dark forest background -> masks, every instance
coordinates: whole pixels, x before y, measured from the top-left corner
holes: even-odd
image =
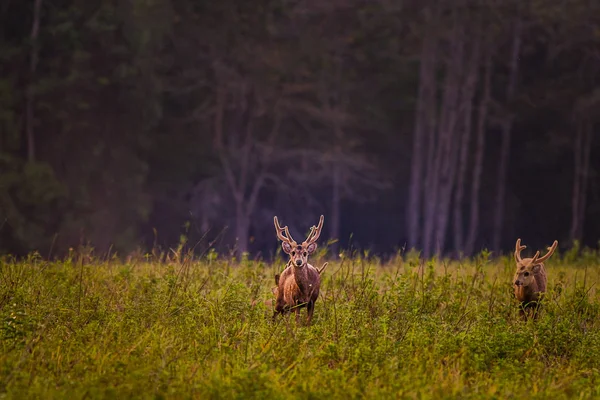
[[[593,0],[395,0],[3,0],[0,4],[0,253],[24,254],[37,248],[43,256],[64,254],[71,247],[89,243],[99,252],[127,253],[139,249],[175,246],[185,237],[189,246],[267,255],[278,247],[272,217],[276,214],[298,242],[323,213],[326,223],[320,242],[339,237],[331,248],[353,246],[384,254],[415,246],[425,254],[470,255],[485,248],[506,253],[520,236],[528,247],[542,248],[557,238],[564,249],[576,241],[595,247],[600,236],[599,141],[595,136],[600,118],[600,2]]]

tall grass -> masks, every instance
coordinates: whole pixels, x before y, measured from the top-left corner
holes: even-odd
[[[583,257],[554,255],[547,263],[549,289],[538,321],[520,321],[510,285],[514,266],[510,257],[489,261],[486,253],[465,262],[420,261],[412,254],[385,262],[359,254],[330,263],[323,275],[322,290],[311,326],[297,325],[293,317],[272,320],[274,275],[282,269],[283,261],[270,264],[245,259],[240,262],[208,256],[197,258],[181,255],[171,262],[157,262],[151,256],[126,262],[74,255],[60,262],[46,262],[35,255],[21,262],[7,257],[0,261],[0,398],[247,398],[503,398],[589,398],[600,397],[600,302],[597,284],[600,273],[600,257],[587,251]]]

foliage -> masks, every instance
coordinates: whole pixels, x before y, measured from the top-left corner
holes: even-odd
[[[0,153],[0,167],[3,171],[0,177],[0,239],[9,243],[16,249],[27,252],[38,248],[47,247],[52,239],[53,231],[58,228],[60,221],[60,212],[64,209],[67,192],[64,186],[57,179],[52,168],[47,163],[24,163],[19,160],[4,154]]]
[[[485,254],[477,259],[450,263],[404,261],[401,256],[385,264],[367,254],[331,263],[324,275],[323,288],[311,326],[296,326],[293,318],[271,321],[273,276],[282,266],[244,259],[240,262],[211,255],[199,258],[180,252],[173,261],[159,262],[151,254],[124,263],[114,259],[96,259],[91,252],[78,251],[61,261],[47,262],[34,254],[21,262],[7,256],[0,261],[0,394],[4,398],[118,397],[137,398],[193,397],[206,398],[503,398],[523,397],[544,398],[599,397],[600,339],[600,294],[592,282],[598,280],[598,268],[585,268],[553,259],[548,262],[549,290],[538,321],[520,321],[510,288],[513,266],[509,258],[490,261]]]

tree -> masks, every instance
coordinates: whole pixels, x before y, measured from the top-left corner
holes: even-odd
[[[484,74],[482,93],[478,108],[475,151],[475,155],[473,169],[471,185],[470,206],[470,214],[468,232],[464,250],[466,255],[472,255],[475,248],[475,244],[479,230],[480,201],[481,178],[483,170],[483,162],[485,150],[486,136],[486,125],[487,121],[488,107],[490,100],[490,93],[492,70],[493,66],[491,60],[492,50],[487,49],[484,64],[485,71]]]
[[[267,180],[272,158],[277,150],[275,144],[280,132],[281,117],[281,111],[276,101],[270,114],[274,119],[267,137],[263,143],[258,141],[254,130],[261,126],[256,120],[262,118],[266,111],[256,108],[258,103],[265,103],[264,99],[256,98],[259,94],[251,90],[250,94],[243,93],[239,96],[241,103],[237,105],[237,112],[242,114],[238,116],[239,122],[231,128],[226,136],[223,132],[224,118],[225,113],[223,109],[227,106],[222,99],[227,95],[220,95],[215,115],[215,148],[222,166],[225,180],[232,195],[235,205],[235,235],[237,242],[237,249],[240,255],[248,251],[248,238],[252,216],[256,208],[258,197],[263,189]],[[228,137],[226,145],[224,137]],[[246,90],[243,85],[241,90]]]
[[[39,56],[39,35],[42,4],[42,0],[35,0],[34,4],[32,30],[30,36],[31,43],[29,77],[30,81],[27,90],[26,123],[27,148],[28,162],[35,162],[35,148],[34,125],[35,114],[34,116],[35,98],[34,88],[35,82],[35,78]]]
[[[589,96],[579,100],[575,105],[574,118],[576,130],[573,149],[574,161],[573,188],[571,206],[571,224],[569,236],[571,242],[580,241],[583,235],[590,169],[590,160],[595,119],[591,116],[596,114],[600,98],[600,91],[596,90]]]
[[[423,192],[423,228],[421,238],[424,256],[428,257],[433,254],[441,255],[445,248],[448,226],[453,214],[456,238],[462,246],[462,203],[472,116],[474,97],[480,65],[480,45],[479,41],[469,42],[465,39],[471,35],[477,38],[480,23],[462,24],[465,13],[471,16],[470,11],[455,7],[450,9],[449,16],[432,22],[438,27],[448,25],[449,33],[444,40],[437,38],[438,44],[434,46],[434,38],[426,37],[423,42],[423,49],[418,103],[413,146],[414,147],[409,200],[409,207],[413,207],[420,196],[422,180],[427,191]],[[409,229],[415,229],[419,216],[420,206],[409,210]],[[440,68],[443,72],[444,79],[441,91],[441,99],[438,104],[436,76]],[[481,21],[481,15],[473,14],[473,21]],[[424,179],[418,179],[422,175],[421,168],[425,168]],[[436,67],[436,58],[442,62]],[[426,160],[422,160],[426,152]],[[414,236],[410,241],[415,242]]]
[[[437,90],[436,74],[438,37],[435,27],[438,22],[437,7],[424,9],[426,26],[431,29],[425,30],[420,59],[419,87],[413,137],[413,145],[407,214],[408,247],[415,248],[421,241],[421,230],[423,209],[421,204],[424,188],[425,173],[426,151],[432,144],[431,135],[434,131],[436,126],[436,115],[435,108],[431,106],[435,101]],[[427,165],[432,164],[427,156]],[[425,143],[427,137],[430,142]]]
[[[503,233],[504,221],[504,214],[506,191],[506,178],[509,160],[510,151],[511,129],[514,117],[512,114],[507,114],[502,118],[501,125],[502,138],[500,152],[500,156],[496,182],[496,193],[494,226],[493,231],[492,247],[496,252],[500,252],[500,244]],[[510,102],[514,101],[518,76],[519,57],[521,51],[522,20],[517,18],[514,24],[512,36],[512,47],[509,66],[510,70],[506,92],[506,102]]]
[[[465,240],[463,228],[463,205],[464,194],[466,190],[466,177],[469,159],[474,104],[474,98],[481,68],[481,53],[482,41],[481,22],[476,24],[474,36],[476,37],[466,71],[465,83],[462,89],[461,104],[462,113],[459,127],[462,131],[460,139],[459,161],[458,172],[454,201],[454,239],[455,249],[457,253],[464,252],[470,255],[469,249],[465,248]],[[474,171],[481,167],[483,148],[481,141],[484,134],[482,126],[476,133],[476,141],[477,141],[475,153]],[[479,187],[476,185],[478,177],[474,177],[472,184],[479,192]],[[489,81],[486,80],[485,84],[484,92],[489,85]],[[479,118],[485,118],[485,115],[479,115]]]

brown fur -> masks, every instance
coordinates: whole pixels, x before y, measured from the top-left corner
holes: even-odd
[[[276,292],[277,296],[274,317],[278,314],[283,314],[287,312],[294,311],[296,315],[298,321],[301,308],[307,307],[307,323],[310,324],[314,310],[314,306],[319,294],[320,286],[320,277],[319,270],[308,263],[299,267],[290,262],[280,276]]]
[[[553,246],[548,248],[549,252],[544,256],[539,259],[539,250],[533,258],[520,258],[520,252],[527,246],[521,246],[519,238],[517,242],[514,255],[516,264],[516,271],[513,280],[514,295],[520,304],[520,314],[522,318],[526,318],[526,313],[533,309],[533,317],[537,319],[537,313],[536,311],[539,307],[539,301],[546,291],[547,283],[547,277],[545,267],[543,262],[549,258],[555,250],[558,242],[554,242]]]
[[[279,284],[280,274],[276,274],[275,277],[275,286],[271,288],[272,293],[277,297],[278,295],[279,288]],[[320,275],[325,269],[328,265],[328,264],[326,261],[322,266],[321,268],[316,268]],[[286,268],[290,266],[290,263],[287,264]]]
[[[283,241],[282,246],[283,251],[290,256],[287,266],[281,274],[274,277],[277,288],[273,288],[273,292],[276,296],[276,303],[273,318],[280,314],[284,314],[293,310],[298,322],[301,308],[307,307],[307,324],[310,324],[314,311],[315,303],[319,295],[321,281],[320,275],[327,265],[326,262],[320,270],[308,263],[308,256],[316,250],[317,246],[316,242],[323,224],[323,217],[322,215],[318,227],[311,228],[311,233],[306,241],[299,245],[292,239],[286,227],[281,229],[275,216],[275,225],[278,232],[278,237]],[[284,230],[289,237],[279,236]]]
[[[540,297],[546,291],[547,281],[547,277],[544,264],[532,265],[531,264],[532,257],[523,259],[524,264],[518,266],[513,280],[514,292],[516,298],[521,304],[520,314],[523,316],[526,310],[537,308]]]

